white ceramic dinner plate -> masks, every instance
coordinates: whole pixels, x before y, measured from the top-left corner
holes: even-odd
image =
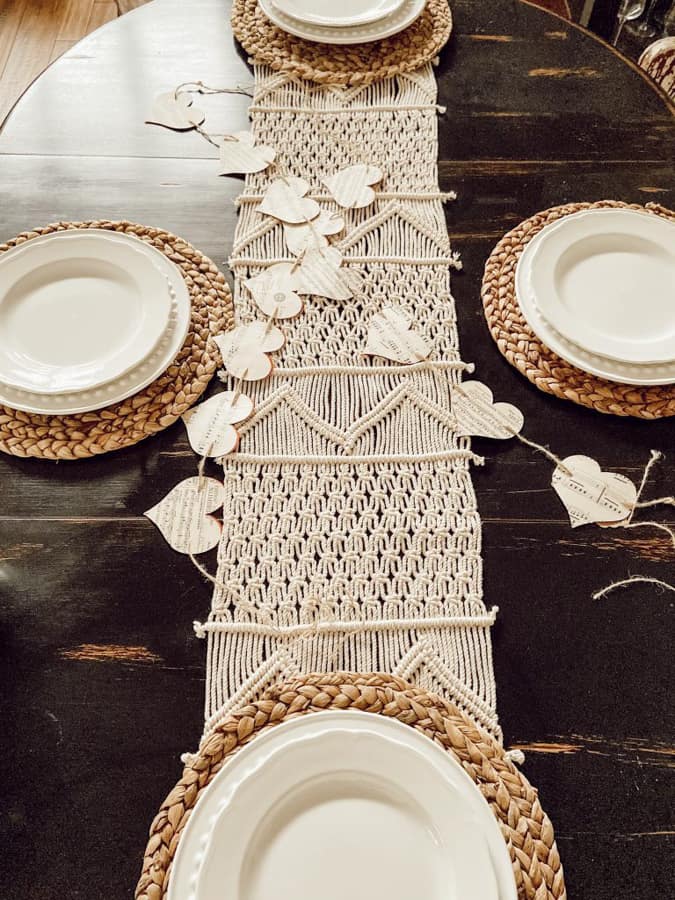
[[[528,247],[529,287],[541,314],[558,333],[587,351],[625,363],[644,365],[675,362],[675,223],[661,217],[629,209],[592,209],[564,217],[539,232]]]
[[[184,342],[189,326],[191,306],[188,289],[178,268],[156,249],[134,237],[101,229],[83,229],[60,232],[35,238],[0,256],[0,402],[21,410],[45,414],[72,414],[102,408],[136,393],[160,375],[172,362]]]
[[[475,784],[450,756],[422,734],[394,720],[355,711],[327,712],[294,719],[259,735],[226,764],[202,794],[182,834],[174,860],[169,887],[169,900],[330,900],[370,900],[381,897],[390,900],[517,900],[509,854],[494,816]]]
[[[338,0],[280,0],[273,0],[273,5],[281,12],[301,22],[331,27],[341,27],[368,24],[382,19],[398,10],[403,4],[405,0]]]
[[[263,12],[274,24],[291,34],[315,42],[333,44],[357,44],[380,40],[398,33],[413,23],[422,14],[427,0],[405,0],[392,12],[375,21],[360,24],[346,25],[322,25],[297,19],[281,10],[275,0],[257,0]],[[310,0],[303,0],[303,5],[310,7]]]

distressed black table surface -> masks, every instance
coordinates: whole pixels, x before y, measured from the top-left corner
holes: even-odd
[[[0,897],[19,900],[131,896],[152,815],[180,773],[179,753],[194,747],[201,731],[205,645],[192,636],[191,622],[207,613],[211,590],[185,557],[174,554],[142,513],[196,467],[181,424],[132,449],[76,464],[0,458],[0,623],[2,646],[0,752]],[[502,610],[493,637],[499,709],[507,743],[526,747],[526,769],[555,825],[571,898],[641,900],[671,895],[673,865],[672,597],[642,585],[593,602],[591,592],[630,573],[675,580],[667,535],[652,530],[620,531],[589,527],[573,531],[550,485],[550,463],[519,444],[475,443],[488,462],[473,473],[484,525],[485,599]],[[672,493],[675,423],[608,418],[539,393],[502,359],[487,333],[479,298],[482,267],[497,238],[522,218],[557,203],[608,198],[673,205],[673,119],[664,98],[634,67],[581,30],[516,0],[453,0],[455,32],[438,71],[441,103],[448,106],[440,121],[440,186],[459,195],[447,209],[448,228],[465,268],[454,280],[463,357],[475,361],[480,378],[525,412],[527,435],[564,455],[583,452],[638,481],[652,446],[672,455],[653,476],[648,496]],[[252,78],[230,35],[227,4],[211,0],[157,0],[89,37],[48,70],[22,98],[0,136],[0,240],[49,221],[122,218],[172,229],[224,266],[234,231],[237,179],[218,179],[211,147],[196,135],[178,135],[142,124],[154,95],[187,80],[230,86]],[[204,99],[213,131],[245,128],[247,97],[222,96]],[[675,521],[673,511],[658,510],[660,521]]]

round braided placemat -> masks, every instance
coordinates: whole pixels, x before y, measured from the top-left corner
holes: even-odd
[[[130,446],[168,427],[193,405],[206,388],[220,362],[219,350],[211,337],[233,326],[233,306],[230,288],[214,263],[186,242],[172,234],[156,228],[125,222],[98,221],[82,223],[56,223],[20,235],[0,247],[0,253],[38,236],[69,229],[94,228],[127,233],[143,240],[161,251],[180,269],[188,287],[192,304],[190,330],[181,350],[173,363],[160,377],[138,393],[118,403],[100,410],[65,416],[42,415],[19,411],[0,404],[0,450],[16,456],[60,460],[82,459]]]
[[[263,730],[289,718],[330,709],[355,709],[396,718],[422,732],[453,755],[478,786],[498,821],[511,857],[520,900],[564,900],[566,893],[562,868],[551,823],[540,805],[537,792],[507,758],[504,749],[454,706],[439,697],[386,674],[361,675],[338,673],[327,675],[308,675],[295,681],[275,686],[259,700],[241,708],[227,717],[217,729],[203,741],[198,753],[191,757],[180,780],[167,797],[151,826],[142,872],[135,894],[136,900],[161,900],[166,896],[172,862],[182,831],[199,796],[228,758]]]
[[[449,38],[452,26],[452,19],[447,0],[428,0],[423,14],[410,26],[392,37],[363,44],[337,45],[315,43],[292,35],[273,24],[260,9],[257,0],[234,0],[231,17],[234,35],[251,56],[253,62],[266,64],[274,69],[317,82],[345,85],[365,85],[377,80],[412,71],[436,57]]]
[[[500,240],[487,260],[481,292],[486,319],[493,338],[505,358],[540,389],[557,397],[567,399],[603,413],[652,419],[675,415],[675,385],[645,387],[621,384],[596,377],[567,363],[542,343],[530,328],[520,311],[515,288],[515,273],[519,257],[527,243],[545,226],[558,219],[585,209],[615,207],[636,209],[675,220],[675,212],[654,204],[643,206],[613,201],[602,201],[594,203],[575,203],[551,208],[523,221]]]

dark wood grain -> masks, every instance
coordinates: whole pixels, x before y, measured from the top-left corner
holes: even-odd
[[[179,479],[194,472],[195,461],[180,424],[126,452],[71,465],[0,458],[0,675],[2,679],[0,747],[0,896],[19,900],[98,896],[116,900],[131,896],[150,819],[180,772],[179,754],[197,743],[201,725],[205,646],[192,635],[191,621],[207,614],[211,588],[184,557],[174,554],[142,513]],[[592,592],[629,572],[675,580],[673,557],[665,534],[571,527],[550,486],[551,464],[517,443],[475,442],[487,465],[473,471],[484,527],[485,597],[502,610],[493,634],[500,714],[508,743],[525,747],[527,772],[555,823],[571,898],[639,900],[670,895],[673,849],[672,611],[672,596],[641,585],[596,602]],[[541,394],[501,358],[486,329],[478,296],[483,264],[500,234],[538,209],[569,201],[609,198],[673,205],[673,119],[665,100],[637,69],[572,25],[514,0],[454,0],[455,34],[438,70],[441,100],[449,110],[439,119],[442,189],[458,191],[458,199],[447,207],[448,230],[465,266],[453,281],[463,355],[476,362],[481,379],[525,411],[527,435],[564,455],[582,451],[637,481],[653,446],[670,454],[650,482],[648,497],[672,491],[675,425],[605,417]],[[214,0],[157,0],[82,41],[27,92],[0,135],[0,239],[55,219],[126,218],[173,229],[225,267],[235,224],[236,179],[218,179],[210,146],[199,139],[142,125],[153,95],[188,78],[226,86],[252,79],[229,33],[227,4]],[[245,125],[247,97],[205,98],[214,128],[232,131]],[[658,510],[658,520],[675,522],[675,510]]]

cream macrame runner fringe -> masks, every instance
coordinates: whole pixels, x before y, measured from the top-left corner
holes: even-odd
[[[254,399],[256,412],[241,428],[240,451],[224,459],[225,499],[216,588],[208,621],[194,628],[208,640],[206,734],[234,707],[255,698],[274,681],[312,671],[387,671],[455,701],[491,734],[499,737],[489,631],[497,610],[487,610],[482,599],[481,529],[469,470],[473,457],[468,439],[455,435],[450,410],[450,388],[468,368],[460,359],[449,271],[456,262],[449,245],[437,172],[437,92],[432,67],[415,72],[361,88],[318,86],[258,66],[251,115],[256,140],[274,148],[283,173],[304,178],[323,209],[343,215],[347,226],[338,243],[348,265],[364,276],[364,292],[345,302],[310,296],[300,317],[279,323],[287,338],[284,348],[274,355],[275,368],[269,379],[243,387]],[[271,170],[247,177],[230,264],[235,274],[235,305],[239,324],[261,317],[242,282],[275,262],[294,260],[285,247],[282,225],[258,212],[259,202],[275,172]],[[408,367],[364,355],[369,320],[387,304],[404,309],[434,350],[428,360]],[[340,210],[320,180],[357,161],[379,166],[385,174],[373,205],[361,210]]]

